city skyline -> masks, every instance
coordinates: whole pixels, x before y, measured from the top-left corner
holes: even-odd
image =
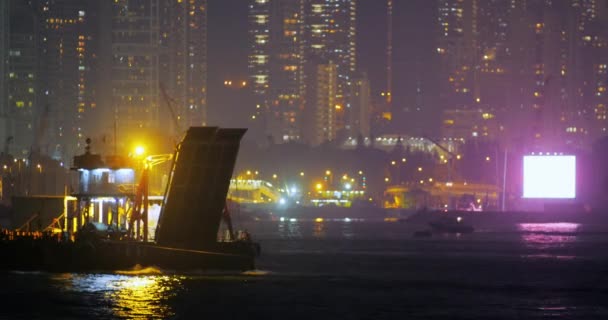
[[[387,134],[441,138],[498,140],[505,145],[522,142],[530,149],[546,147],[586,147],[606,133],[607,40],[608,4],[603,0],[490,0],[407,1],[301,0],[295,1],[269,0],[187,1],[123,0],[112,3],[93,3],[65,0],[13,0],[2,3],[2,90],[3,140],[11,152],[24,155],[37,148],[51,156],[65,160],[82,150],[85,137],[108,141],[131,135],[130,131],[141,129],[174,136],[190,125],[238,126],[251,128],[246,138],[261,143],[301,142],[306,144],[341,143],[361,135],[367,138]],[[320,70],[332,70],[334,64],[336,86],[316,87],[334,79],[333,72],[321,76]]]

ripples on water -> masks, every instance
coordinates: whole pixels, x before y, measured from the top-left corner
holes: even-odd
[[[517,225],[518,229],[522,234],[521,236],[523,244],[527,247],[542,250],[552,248],[562,248],[573,242],[577,241],[577,231],[580,227],[580,224],[574,223],[522,223]]]
[[[122,318],[165,318],[173,316],[174,312],[168,303],[169,300],[179,294],[182,288],[181,283],[185,277],[173,275],[132,275],[110,274],[63,274],[51,276],[51,280],[55,288],[66,298],[68,305],[70,300],[92,300],[93,305],[87,306],[99,309],[94,313],[103,318],[103,315]]]
[[[604,302],[608,295],[603,288],[608,287],[606,262],[608,257],[603,248],[608,242],[608,236],[595,226],[592,233],[587,232],[590,226],[571,223],[536,223],[516,224],[500,229],[487,229],[468,235],[435,235],[427,239],[414,239],[411,235],[422,227],[398,223],[346,220],[334,221],[317,219],[310,221],[289,220],[269,222],[253,222],[244,226],[262,243],[263,253],[258,262],[259,270],[242,273],[215,274],[203,273],[178,274],[152,268],[118,271],[113,274],[70,274],[16,273],[4,274],[1,300],[19,293],[24,300],[33,297],[53,297],[42,305],[49,313],[37,313],[20,305],[6,307],[0,318],[96,318],[100,319],[163,318],[256,317],[329,318],[450,318],[454,314],[473,319],[500,318],[606,318],[608,312]]]

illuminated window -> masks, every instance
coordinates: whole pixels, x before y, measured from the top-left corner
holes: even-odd
[[[255,20],[257,24],[266,24],[268,21],[268,15],[255,15]]]

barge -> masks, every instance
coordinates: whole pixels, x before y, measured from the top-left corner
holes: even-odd
[[[148,266],[172,270],[253,270],[255,258],[260,248],[246,233],[238,239],[234,237],[229,215],[225,207],[227,194],[241,139],[247,129],[230,129],[214,127],[191,127],[170,158],[172,162],[169,177],[153,237],[149,232],[148,162],[144,164],[139,184],[125,188],[124,180],[133,179],[133,175],[125,161],[114,156],[102,161],[101,156],[91,153],[89,144],[84,155],[74,157],[74,171],[79,173],[79,190],[72,194],[70,203],[66,201],[65,212],[53,220],[53,224],[43,230],[30,231],[29,227],[3,231],[0,235],[0,269],[11,270],[36,270],[58,272],[77,272],[126,270],[138,266]],[[222,220],[230,236],[218,241]]]

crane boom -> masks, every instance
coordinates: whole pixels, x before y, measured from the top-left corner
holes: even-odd
[[[449,156],[450,154],[450,158],[457,156],[454,154],[435,140],[427,136],[425,136],[423,137],[430,141],[437,147],[448,154]]]
[[[457,157],[454,153],[450,151],[435,140],[427,136],[423,137],[430,141],[437,147],[448,154],[448,163],[447,170],[448,170],[447,174],[448,174],[447,181],[448,183],[452,183],[453,161],[454,157]]]
[[[166,104],[167,108],[169,111],[177,134],[179,135],[182,131],[179,124],[178,120],[172,105],[171,103],[171,99],[167,93],[163,84],[161,83],[160,82],[159,86],[161,93]]]

